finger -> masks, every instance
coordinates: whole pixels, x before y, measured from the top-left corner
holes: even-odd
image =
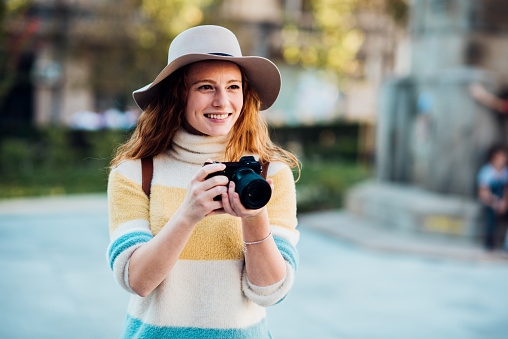
[[[207,211],[211,211],[222,207],[222,203],[221,199],[215,200],[216,197],[222,195],[222,193],[227,192],[227,186],[217,186],[207,190],[198,190],[199,192],[195,196],[196,201],[198,201],[201,205],[206,206]]]
[[[222,163],[211,163],[213,164],[208,164],[201,167],[201,168],[198,172],[195,177],[196,180],[200,181],[204,181],[208,175],[209,175],[216,172],[223,171],[226,167],[226,165]]]
[[[228,191],[229,201],[231,208],[235,215],[239,217],[243,217],[257,214],[263,207],[260,209],[254,210],[245,208],[242,203],[240,197],[240,196],[235,190],[234,184],[233,182],[229,184],[231,186]]]
[[[210,178],[200,183],[200,186],[203,191],[205,191],[209,190],[218,186],[225,187],[229,184],[229,180],[227,177],[222,175],[218,175]]]
[[[221,208],[214,210],[205,215],[205,217],[208,216],[216,215],[220,214],[224,214],[228,213],[222,208]]]
[[[216,186],[209,189],[204,192],[204,198],[208,200],[211,199],[212,201],[215,197],[220,196],[221,196],[226,193],[227,195],[227,186],[222,185],[220,186]],[[221,205],[220,207],[222,207],[221,198],[221,200],[218,200],[218,201]]]
[[[231,206],[231,204],[229,200],[229,196],[228,192],[226,192],[222,194],[221,199],[222,197],[222,202],[223,208],[225,212],[231,215],[236,216],[236,214]]]
[[[274,188],[274,184],[272,179],[268,179],[265,181],[267,181],[271,188],[271,189],[273,193]]]
[[[235,191],[235,184],[234,182],[230,182],[228,192],[229,199],[229,203],[233,212],[237,215],[240,215],[240,213],[244,208],[241,202],[239,194]]]
[[[193,181],[188,189],[187,196],[191,201],[197,201],[201,204],[212,201],[216,196],[220,196],[223,192],[227,192],[227,180],[221,182],[220,178],[214,178],[216,177],[210,179],[203,182],[196,182],[193,178]],[[223,183],[220,185],[216,183]]]

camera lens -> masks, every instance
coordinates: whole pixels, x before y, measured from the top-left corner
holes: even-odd
[[[271,188],[267,181],[263,179],[260,175],[256,173],[250,168],[241,168],[235,172],[231,180],[235,183],[236,187],[235,191],[239,194],[242,205],[248,209],[258,209],[266,205],[270,199],[271,195]]]
[[[248,189],[248,194],[249,200],[255,201],[259,201],[263,199],[266,195],[266,190],[265,192],[264,187],[260,187],[260,185],[254,186],[255,185],[251,185],[255,187],[253,187],[250,189]]]

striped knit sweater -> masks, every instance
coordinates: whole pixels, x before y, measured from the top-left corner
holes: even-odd
[[[179,259],[165,280],[151,293],[143,298],[135,294],[129,286],[128,272],[130,257],[135,250],[158,234],[183,201],[190,181],[207,159],[222,161],[228,137],[207,137],[192,135],[182,129],[178,131],[173,140],[172,147],[155,158],[150,202],[141,187],[141,164],[139,160],[125,161],[111,171],[108,186],[108,196],[111,240],[108,250],[108,260],[115,277],[121,286],[132,294],[121,338],[271,338],[267,327],[265,307],[278,303],[287,295],[293,283],[298,257],[295,247],[298,241],[295,188],[292,173],[288,166],[279,162],[271,162],[266,177],[273,179],[275,188],[271,199],[267,206],[271,228],[276,243],[286,262],[286,275],[282,280],[272,285],[262,287],[254,285],[248,280],[245,269],[240,218],[225,214],[206,217],[197,224]]]

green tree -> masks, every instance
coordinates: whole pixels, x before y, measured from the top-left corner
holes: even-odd
[[[366,8],[391,15],[396,22],[403,24],[407,14],[407,5],[406,0],[310,0],[309,5],[314,24],[310,27],[299,27],[296,22],[289,20],[285,25],[282,32],[283,43],[282,54],[288,64],[299,64],[305,67],[321,67],[332,71],[340,77],[347,75],[358,75],[361,71],[361,65],[355,57],[364,40],[364,35],[361,29],[357,24],[356,16],[359,10]]]

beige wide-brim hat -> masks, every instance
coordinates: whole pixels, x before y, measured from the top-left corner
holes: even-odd
[[[144,87],[133,92],[134,101],[144,111],[156,94],[156,85],[180,68],[195,62],[206,60],[214,60],[231,61],[242,67],[250,84],[257,92],[261,101],[260,109],[265,110],[272,106],[279,94],[281,85],[281,78],[280,73],[276,65],[266,58],[254,56],[242,56],[240,45],[235,35],[229,30],[223,27],[211,25],[204,25],[191,28],[179,34],[171,43],[168,54],[168,64],[156,78],[153,82]]]

